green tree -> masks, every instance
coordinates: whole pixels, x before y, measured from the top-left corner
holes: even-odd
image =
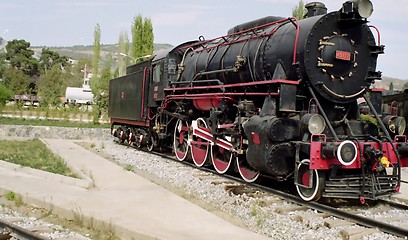
[[[299,0],[299,1],[298,5],[294,8],[292,10],[292,16],[297,18],[299,19],[303,19],[306,13],[307,13],[307,9],[306,11],[305,6],[302,0]]]
[[[68,57],[64,56],[60,56],[58,52],[53,51],[48,48],[43,48],[42,51],[41,55],[39,60],[40,72],[44,73],[45,72],[49,69],[50,69],[56,64],[58,64],[62,66],[62,67],[66,67],[68,64]]]
[[[126,74],[126,66],[128,66],[129,62],[129,58],[127,57],[129,53],[129,41],[128,36],[126,32],[121,32],[123,33],[120,33],[118,45],[118,54],[119,52],[118,59],[118,76],[122,76]]]
[[[5,69],[7,68],[8,64],[6,62],[6,53],[2,52],[0,52],[0,78],[1,80]]]
[[[129,38],[127,33],[125,33],[124,38],[124,47],[125,51],[124,53],[128,56],[130,53],[130,48],[131,46]],[[129,66],[130,65],[131,59],[128,57],[125,58],[126,66]]]
[[[144,18],[144,20],[140,14],[135,17],[132,26],[131,30],[132,34],[132,57],[134,61],[138,62],[142,61],[144,56],[153,54],[153,43],[154,39],[152,21],[148,18]]]
[[[408,89],[408,82],[404,84],[403,87],[404,91],[406,89]]]
[[[389,85],[389,90],[394,90],[394,86],[392,81]]]
[[[92,75],[93,73],[93,78],[97,78],[97,77],[99,73],[99,63],[101,52],[101,31],[100,26],[101,25],[97,24],[94,30],[94,37],[93,52],[92,69],[93,67]]]
[[[108,94],[109,80],[112,79],[112,75],[111,71],[113,62],[113,59],[111,55],[108,55],[104,65],[101,71],[101,75],[92,87],[92,91],[94,95],[94,99],[95,103],[93,111],[93,122],[96,124],[100,123],[99,122],[99,118],[107,113],[108,103]]]
[[[5,86],[9,89],[10,89],[13,95],[27,94],[29,92],[29,88],[30,80],[28,76],[24,74],[22,70],[12,67],[8,68],[6,68],[3,73],[3,81]]]
[[[153,26],[152,22],[150,18],[145,18],[143,26],[143,55],[141,56],[151,55],[153,54],[154,48],[154,41]]]
[[[10,64],[14,68],[16,68],[22,71],[26,75],[31,77],[39,75],[39,64],[38,60],[34,56],[34,50],[29,49],[30,43],[23,40],[12,40],[7,43],[6,48],[7,52],[6,55],[6,59]]]
[[[0,110],[3,108],[6,103],[7,100],[11,99],[12,94],[11,92],[4,84],[0,83]]]
[[[44,106],[57,106],[61,103],[60,98],[64,89],[63,88],[63,79],[62,75],[61,65],[56,64],[48,71],[42,75],[38,83],[38,93],[41,98],[41,101]]]
[[[137,59],[142,56],[143,56],[143,19],[141,15],[139,13],[139,15],[135,17],[131,28],[132,36],[132,52],[131,57],[132,55],[133,59]]]

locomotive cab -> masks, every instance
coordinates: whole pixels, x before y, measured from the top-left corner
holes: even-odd
[[[151,67],[152,76],[150,84],[149,99],[149,106],[152,107],[157,107],[157,101],[163,101],[165,97],[164,94],[164,88],[168,86],[167,82],[168,72],[165,71],[165,69],[168,69],[167,63],[168,57],[167,59],[168,53],[167,51],[162,51],[164,52],[160,52],[153,58],[152,63],[152,69]]]
[[[175,81],[179,73],[178,70],[178,66],[182,59],[182,53],[178,50],[185,45],[191,44],[193,42],[187,42],[175,47],[159,51],[152,60],[152,66],[151,70],[152,74],[152,78],[150,86],[149,101],[149,106],[154,107],[159,107],[158,103],[165,100],[165,89],[169,87],[171,83],[177,82]]]

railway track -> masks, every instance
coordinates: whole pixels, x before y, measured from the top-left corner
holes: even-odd
[[[378,220],[372,218],[372,213],[367,216],[358,215],[358,211],[353,211],[351,212],[346,209],[338,208],[330,206],[329,205],[317,202],[306,202],[297,196],[283,191],[270,188],[263,185],[252,183],[247,183],[240,179],[229,175],[225,175],[226,178],[230,179],[246,186],[249,186],[259,191],[271,194],[278,197],[296,204],[300,207],[295,207],[284,210],[278,210],[283,212],[290,211],[294,211],[311,209],[320,213],[328,214],[326,217],[330,216],[345,220],[342,224],[354,224],[372,229],[377,229],[380,231],[399,237],[408,238],[408,224],[404,226],[399,226],[394,223],[387,223],[384,219]],[[408,220],[408,207],[407,205],[388,200],[377,201],[385,206],[390,206],[391,208],[384,209],[387,211],[400,210],[405,211],[405,214],[398,214],[401,215],[406,215],[406,217],[400,218],[396,215],[393,219],[400,220]],[[217,172],[210,169],[204,170],[220,176]],[[248,190],[240,190],[240,192],[248,192]],[[366,232],[366,229],[361,229],[361,232]],[[325,223],[326,226],[330,226],[330,223]],[[346,231],[343,235],[348,234]],[[317,217],[322,216],[318,214]],[[371,233],[369,230],[367,233]]]
[[[21,227],[8,221],[1,219],[0,220],[0,239],[9,239],[30,240],[44,240],[49,239],[42,236],[37,233],[31,231]]]
[[[199,168],[204,172],[194,175],[204,181],[209,181],[214,185],[223,185],[224,189],[231,194],[237,195],[244,194],[250,197],[257,198],[268,196],[274,196],[273,200],[266,201],[264,204],[276,204],[275,210],[282,214],[295,214],[297,219],[305,224],[310,224],[312,218],[322,218],[329,219],[320,223],[329,228],[339,226],[355,226],[348,230],[341,230],[340,235],[347,239],[353,236],[367,235],[372,233],[381,232],[404,238],[408,238],[408,206],[404,204],[388,200],[381,200],[376,202],[377,208],[356,205],[353,210],[348,207],[334,207],[327,203],[313,202],[306,202],[296,195],[278,189],[274,189],[261,184],[247,183],[240,178],[235,176],[218,174],[216,171],[209,168]],[[165,153],[149,152],[142,149],[136,149],[145,152],[158,156],[165,159],[177,162],[189,167],[196,169],[193,163],[186,161],[179,162],[176,158]],[[389,219],[377,218],[374,214],[382,211],[387,212],[395,212],[395,216],[391,216]],[[405,221],[407,225],[398,225]],[[370,211],[370,209],[375,209],[375,211]],[[291,203],[288,207],[287,202]],[[331,220],[334,216],[335,220]]]

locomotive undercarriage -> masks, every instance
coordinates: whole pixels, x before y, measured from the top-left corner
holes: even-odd
[[[188,107],[192,105],[181,101],[176,104],[183,107],[175,108],[175,112],[158,113],[150,122],[150,126],[138,128],[132,127],[120,127],[113,131],[114,136],[136,147],[146,146],[149,151],[156,150],[161,151],[172,147],[176,158],[180,161],[192,161],[197,167],[212,166],[219,174],[226,174],[236,172],[247,182],[254,182],[260,179],[261,174],[280,181],[293,181],[300,196],[307,201],[317,200],[322,197],[354,198],[363,201],[367,199],[375,199],[384,195],[389,195],[398,190],[399,182],[398,164],[379,170],[373,169],[374,162],[366,162],[357,168],[343,169],[339,163],[332,164],[326,169],[319,169],[312,165],[310,159],[314,160],[316,156],[311,147],[314,143],[327,144],[326,148],[333,152],[329,145],[333,142],[333,137],[328,138],[318,135],[314,137],[309,134],[302,134],[298,131],[302,128],[299,113],[284,114],[280,117],[267,115],[262,117],[262,107],[257,111],[254,103],[250,100],[243,100],[234,105],[221,103],[219,108],[214,108],[210,111],[194,113]],[[353,132],[362,133],[367,129],[365,125],[350,121],[346,127],[339,125],[335,126],[337,132],[349,134],[348,128],[353,125]],[[371,144],[372,140],[364,136],[355,136],[358,141]],[[263,104],[276,107],[276,101],[270,98]],[[355,141],[338,136],[343,139],[337,142]],[[330,162],[336,156],[327,156]],[[325,147],[318,147],[322,152]],[[270,112],[276,114],[276,109]],[[311,144],[307,139],[312,139]]]
[[[377,158],[371,159],[368,155],[370,151],[378,151],[378,146],[369,151],[364,149],[364,156],[361,151],[361,166],[342,170],[341,164],[331,164],[330,168],[321,170],[310,168],[311,153],[310,145],[307,140],[310,135],[302,138],[307,141],[297,141],[299,125],[299,114],[287,114],[281,117],[271,116],[261,116],[255,110],[248,116],[241,116],[237,113],[236,121],[219,121],[223,118],[216,118],[218,124],[214,130],[212,114],[208,114],[208,118],[202,117],[191,122],[179,120],[174,130],[174,150],[180,149],[177,145],[184,144],[183,151],[176,153],[178,160],[184,160],[191,156],[196,166],[212,165],[220,174],[237,171],[245,181],[252,182],[258,180],[260,175],[264,175],[282,181],[295,181],[296,188],[304,200],[317,200],[321,197],[334,197],[359,199],[363,202],[367,199],[375,199],[379,197],[389,195],[399,190],[399,165],[395,163],[385,168]],[[373,126],[368,123],[364,123],[354,120],[342,125],[337,122],[336,132],[346,134],[339,136],[341,140],[337,142],[331,137],[330,141],[324,137],[327,141],[336,142],[336,147],[341,143],[352,144],[362,142],[367,146],[371,146],[376,142],[388,147],[392,152],[390,143],[376,139],[367,135],[354,135],[349,132],[361,134],[373,130]],[[245,105],[240,107],[248,112],[252,105],[252,101],[244,100],[237,105]],[[259,165],[259,158],[275,160],[268,165]],[[249,128],[250,132],[244,132],[245,128],[243,125],[248,124],[249,120],[253,121],[254,128]],[[254,144],[264,143],[261,148],[253,148]],[[270,155],[270,150],[264,149],[273,149],[277,153]],[[265,129],[261,122],[267,122]],[[297,144],[303,146],[295,150]],[[273,141],[265,141],[266,138],[273,139]],[[262,156],[261,152],[266,152],[266,156]],[[252,143],[252,151],[248,146]],[[277,123],[274,129],[272,124]],[[288,165],[282,167],[282,163]],[[256,153],[251,155],[251,151]]]
[[[337,165],[333,165],[331,169],[325,170],[310,169],[310,159],[304,159],[297,163],[297,170],[294,176],[296,188],[300,196],[307,201],[315,201],[320,199],[321,197],[349,199],[360,199],[361,203],[364,204],[365,200],[368,199],[374,200],[384,196],[386,197],[394,193],[399,191],[398,166],[393,166],[378,172],[368,167],[363,167],[359,169],[341,169],[341,166]]]
[[[313,201],[320,199],[320,197],[336,198],[347,199],[359,199],[363,205],[366,199],[370,199],[374,200],[384,196],[388,196],[398,191],[398,179],[397,175],[388,173],[380,173],[382,174],[370,173],[362,174],[362,172],[356,173],[353,171],[340,175],[332,176],[331,171],[312,170],[308,167],[310,162],[307,158],[298,165],[297,179],[296,188],[304,200]]]
[[[348,106],[348,109],[343,109],[346,114],[341,115],[341,107],[327,108],[325,115],[337,115],[338,119],[328,122],[330,131],[302,138],[304,139],[311,138],[310,144],[303,141],[296,143],[296,169],[294,177],[297,190],[299,194],[303,199],[308,201],[321,199],[319,197],[360,199],[362,204],[367,199],[376,199],[387,196],[399,191],[400,182],[401,158],[406,158],[406,154],[402,154],[406,145],[406,137],[393,133],[394,141],[388,133],[384,134],[387,130],[369,99],[365,97],[374,116],[370,116],[370,122],[365,118],[357,120],[350,109],[353,105]],[[400,137],[404,147],[395,149]],[[324,111],[320,105],[320,111]]]

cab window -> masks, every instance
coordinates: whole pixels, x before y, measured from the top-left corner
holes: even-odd
[[[156,82],[157,83],[161,81],[161,70],[160,65],[155,65],[153,69],[153,82]]]

